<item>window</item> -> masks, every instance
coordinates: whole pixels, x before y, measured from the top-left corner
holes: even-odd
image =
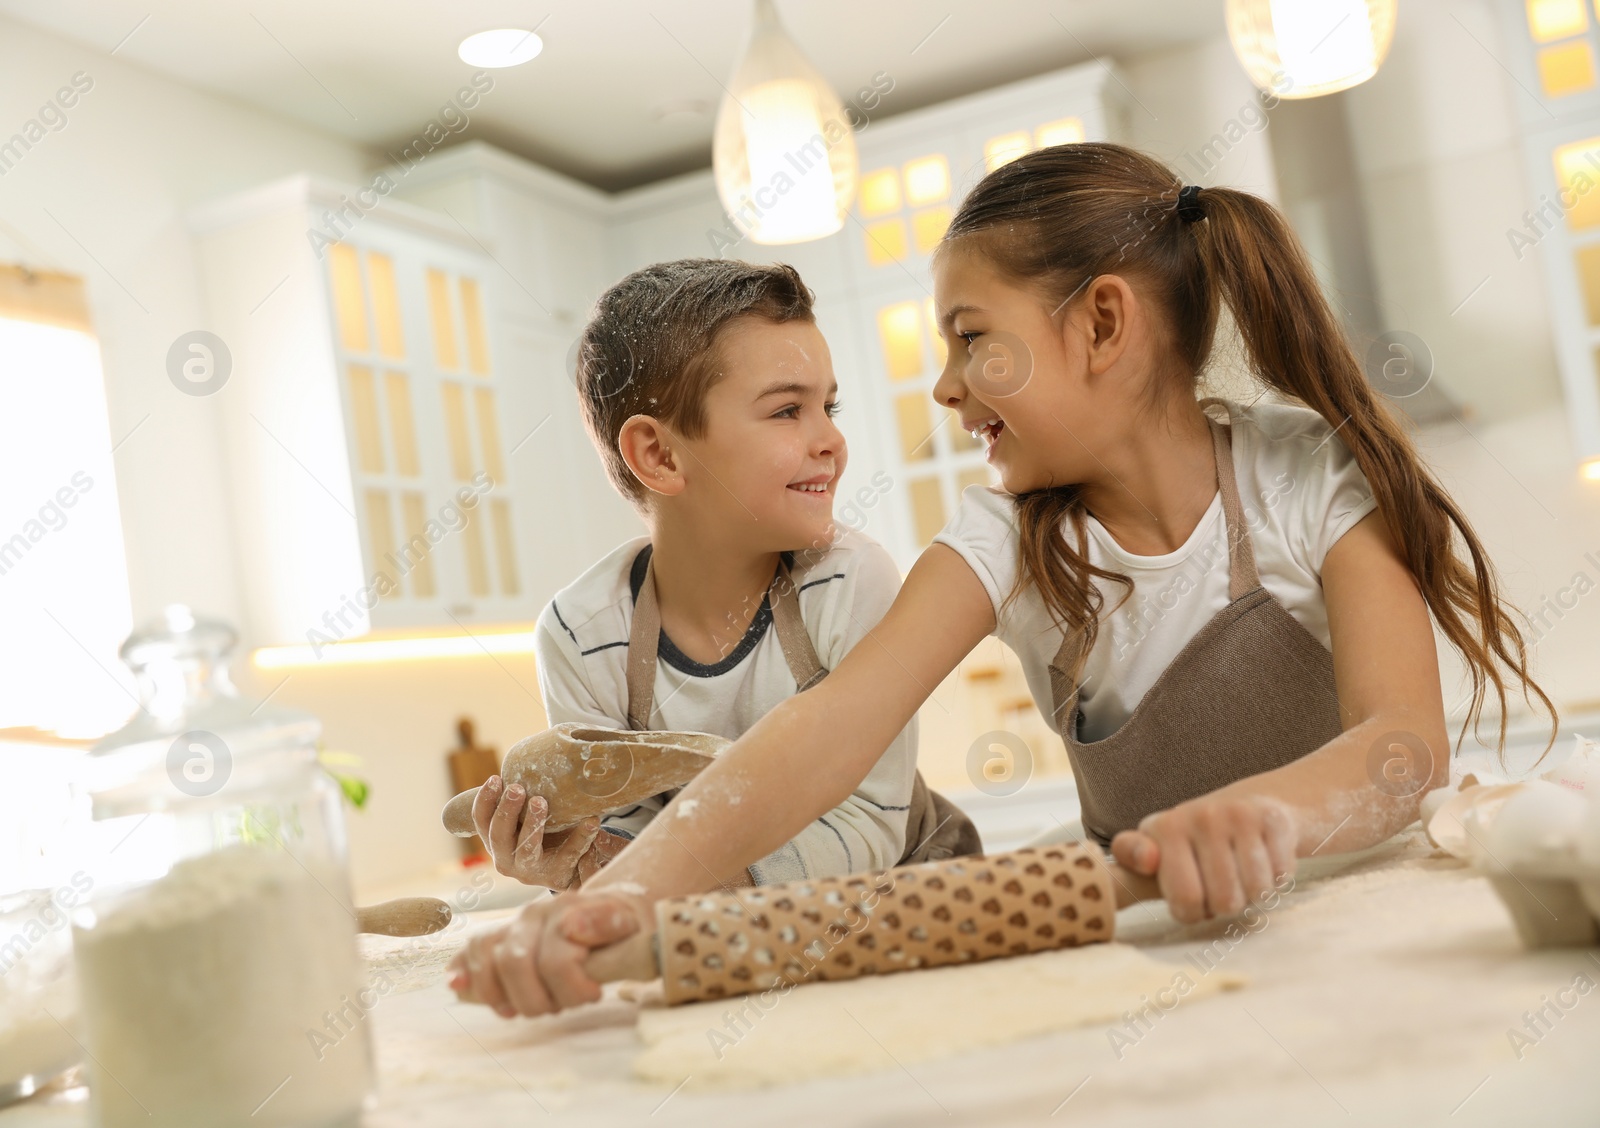
[[[131,608],[113,459],[112,437],[99,354],[80,279],[0,266],[0,400],[6,407],[0,414],[0,638],[0,728],[33,727],[72,736],[97,736],[119,727],[135,707],[131,681],[116,653],[131,629]]]

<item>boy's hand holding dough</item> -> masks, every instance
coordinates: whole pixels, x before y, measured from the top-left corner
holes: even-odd
[[[600,819],[592,816],[567,829],[544,833],[550,805],[542,795],[529,796],[521,783],[506,784],[498,774],[481,786],[472,804],[472,821],[500,873],[526,883],[559,891],[580,886],[619,853],[628,842],[623,836],[600,831]]]

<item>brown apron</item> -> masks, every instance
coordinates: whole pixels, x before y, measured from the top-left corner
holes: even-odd
[[[1078,787],[1085,830],[1104,846],[1121,830],[1135,828],[1144,817],[1244,778],[1288,764],[1329,742],[1343,731],[1331,652],[1261,585],[1236,483],[1231,455],[1231,428],[1209,418],[1230,550],[1229,603],[1193,636],[1145,694],[1124,724],[1102,740],[1083,744],[1077,737],[1082,720],[1077,679],[1085,659],[1082,630],[1069,632],[1049,667],[1056,729],[1064,739]]]
[[[909,803],[905,852],[898,864],[939,860],[983,851],[976,827],[961,810],[927,786],[920,772],[916,771]],[[629,728],[638,731],[648,730],[652,708],[659,639],[661,631],[651,557],[635,604],[630,633],[627,670]],[[802,618],[798,587],[791,578],[787,564],[783,559],[766,596],[780,645],[799,693],[821,681],[828,673],[818,658]]]

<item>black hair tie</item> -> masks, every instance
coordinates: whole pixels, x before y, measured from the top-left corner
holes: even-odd
[[[1199,199],[1200,185],[1183,185],[1178,193],[1177,214],[1184,223],[1192,223],[1206,218],[1205,208]]]

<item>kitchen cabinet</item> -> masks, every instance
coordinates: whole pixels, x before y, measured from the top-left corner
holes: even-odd
[[[206,207],[191,216],[216,344],[207,345],[213,379],[199,390],[215,396],[228,442],[236,542],[246,591],[251,642],[321,644],[381,630],[411,631],[530,618],[538,612],[527,583],[527,562],[534,553],[532,493],[510,466],[508,444],[524,433],[533,407],[509,377],[514,353],[490,315],[498,282],[487,248],[446,218],[391,200],[364,212],[359,204],[377,194],[298,176]]]
[[[858,136],[861,178],[857,199],[845,229],[833,238],[843,243],[852,299],[848,303],[857,339],[864,342],[865,399],[871,411],[873,459],[882,471],[883,501],[897,519],[874,531],[906,569],[952,515],[965,487],[991,484],[982,442],[960,428],[952,412],[935,404],[930,393],[947,357],[937,326],[929,259],[964,196],[987,172],[1038,147],[1087,140],[1115,140],[1126,134],[1125,90],[1110,67],[1094,62],[869,124]]]
[[[1536,252],[1544,271],[1555,334],[1554,342],[1574,448],[1583,477],[1600,481],[1600,190],[1600,78],[1595,57],[1600,45],[1600,26],[1583,3],[1541,4],[1497,5],[1510,56],[1505,65],[1526,97],[1514,99],[1531,192],[1530,207],[1504,232],[1511,252],[1518,261]]]

